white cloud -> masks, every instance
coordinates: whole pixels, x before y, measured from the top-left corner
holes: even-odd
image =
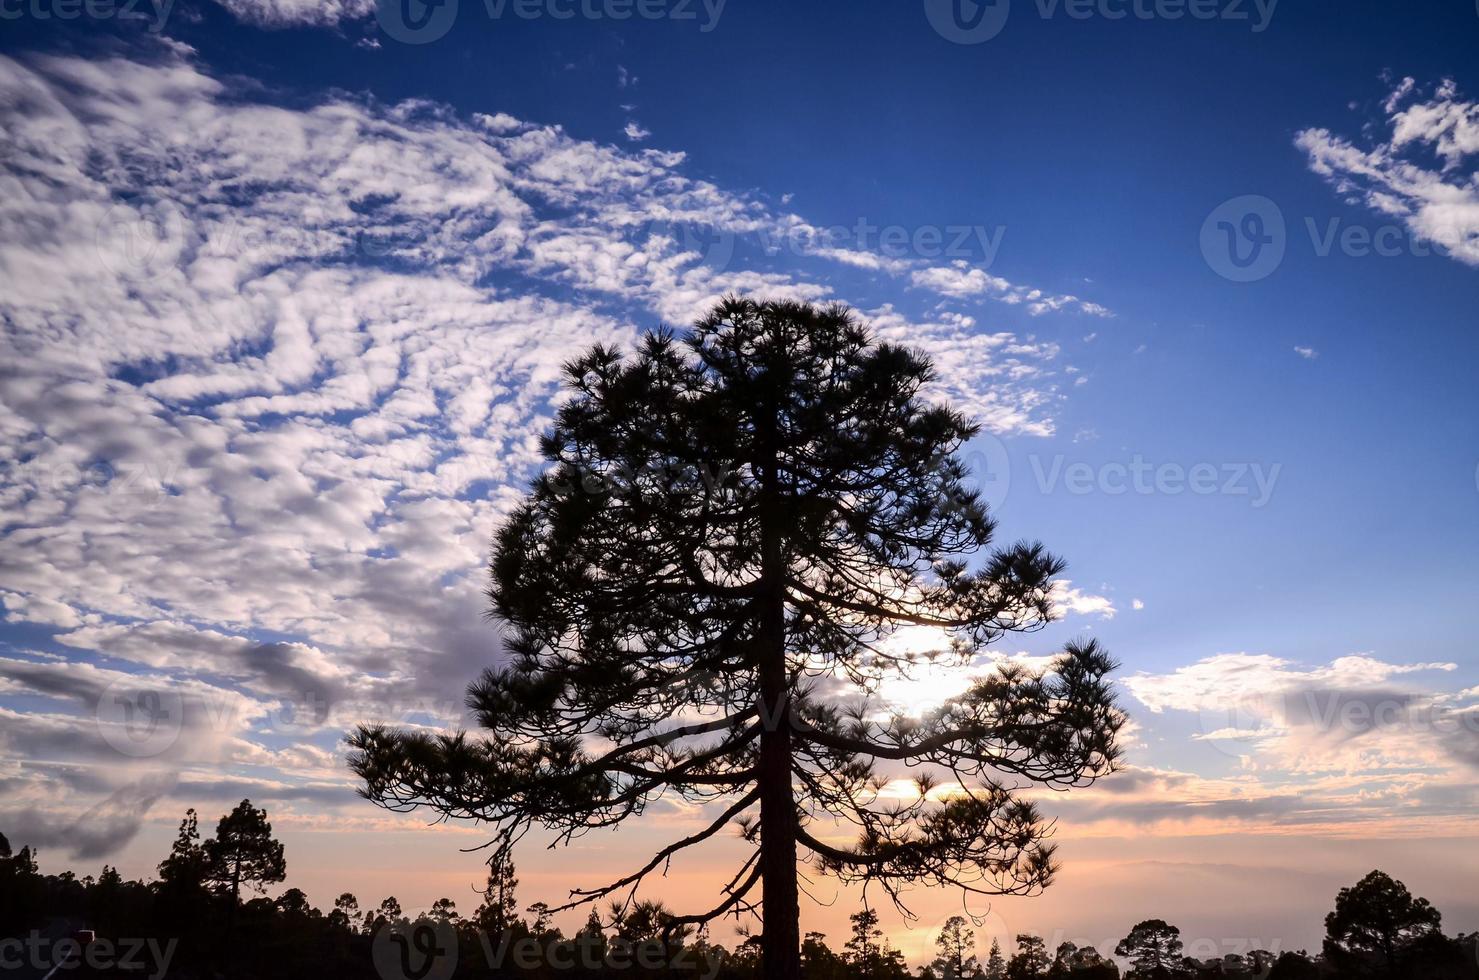
[[[369,17],[375,11],[375,0],[216,0],[239,19],[254,25],[269,28],[300,26],[329,27],[344,21],[357,20]]]
[[[90,618],[65,604],[43,596],[25,595],[19,593],[0,591],[0,602],[4,606],[6,622],[18,623],[23,622],[66,628],[74,628],[80,626]]]
[[[628,121],[624,127],[623,131],[627,139],[632,142],[640,142],[645,140],[651,136],[651,132],[643,127],[635,121]]]
[[[1457,668],[1453,663],[1394,664],[1359,655],[1342,657],[1321,668],[1301,669],[1290,661],[1265,654],[1230,653],[1216,655],[1163,675],[1143,674],[1124,680],[1125,686],[1154,713],[1169,710],[1195,711],[1207,705],[1219,705],[1239,698],[1281,694],[1315,686],[1358,690],[1376,687],[1402,675],[1431,671],[1451,671]]]
[[[1113,315],[1108,309],[1098,304],[1081,300],[1074,295],[1052,295],[1035,288],[1020,286],[971,265],[966,260],[958,259],[945,266],[931,266],[915,270],[911,276],[912,285],[955,299],[983,296],[1013,305],[1024,304],[1029,313],[1034,316],[1065,310],[1072,310],[1100,317],[1109,317]]]
[[[1292,350],[1302,358],[1308,360],[1313,360],[1318,358],[1319,354],[1316,350],[1310,347],[1302,346],[1295,346]]]
[[[1390,136],[1365,148],[1324,128],[1309,128],[1297,133],[1295,144],[1307,154],[1310,168],[1325,179],[1342,195],[1360,202],[1380,214],[1402,221],[1414,236],[1438,246],[1454,258],[1469,265],[1479,265],[1479,176],[1472,159],[1479,150],[1479,103],[1460,98],[1452,80],[1443,81],[1428,97],[1419,96],[1416,83],[1409,77],[1397,85],[1382,106]],[[1427,161],[1430,154],[1442,161],[1437,168]]]
[[[1245,765],[1295,772],[1336,771],[1355,773],[1366,771],[1419,768],[1446,774],[1456,762],[1479,770],[1479,711],[1455,698],[1415,684],[1422,675],[1453,672],[1458,666],[1445,662],[1395,664],[1364,655],[1342,656],[1321,667],[1303,667],[1272,655],[1219,654],[1166,674],[1138,674],[1121,682],[1151,713],[1185,712],[1198,714],[1200,731],[1192,736],[1243,756]]]
[[[211,706],[220,691],[236,722],[202,740],[209,757],[162,755],[183,787],[209,781],[212,759],[253,767],[267,794],[342,793],[349,780],[316,737],[380,712],[455,718],[464,684],[496,655],[497,635],[483,619],[486,543],[538,461],[538,436],[549,424],[563,360],[589,343],[628,344],[640,325],[687,321],[725,292],[829,300],[833,289],[795,267],[755,269],[674,229],[710,228],[720,243],[747,234],[783,235],[802,220],[683,173],[682,153],[616,149],[498,113],[461,118],[444,106],[335,96],[285,107],[211,77],[178,52],[153,59],[0,58],[0,119],[7,133],[6,193],[0,197],[1,361],[26,367],[0,377],[0,498],[7,620],[56,627],[64,658],[7,660],[0,681],[8,695],[52,690],[57,710],[5,714],[10,758],[68,758],[66,777],[30,768],[7,784],[8,800],[57,808],[118,792],[129,771],[108,772],[86,700],[117,678],[148,677]],[[940,391],[998,432],[1051,433],[1057,346],[980,327],[972,316],[941,310],[919,320],[878,299],[868,317],[881,337],[925,348],[940,366]],[[827,271],[868,266],[865,251],[792,256]],[[310,697],[330,708],[285,731],[283,709]],[[255,4],[253,16],[285,23],[300,7]],[[904,278],[919,263],[878,256],[877,271]]]
[[[1087,593],[1073,586],[1071,580],[1059,579],[1053,582],[1052,599],[1058,609],[1075,615],[1094,616],[1104,619],[1112,619],[1117,611],[1110,599],[1104,596]]]

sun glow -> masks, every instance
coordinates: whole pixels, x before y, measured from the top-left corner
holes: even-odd
[[[973,660],[966,661],[951,649],[948,632],[938,628],[925,626],[908,626],[894,633],[883,645],[888,654],[901,657],[913,654],[918,659],[912,664],[889,670],[880,681],[878,695],[892,709],[913,716],[920,716],[943,705],[949,699],[965,691],[984,668]]]

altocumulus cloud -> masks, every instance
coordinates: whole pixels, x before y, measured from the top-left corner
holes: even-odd
[[[1389,137],[1363,146],[1323,128],[1308,128],[1297,134],[1296,145],[1307,153],[1310,168],[1329,182],[1340,193],[1379,213],[1401,221],[1415,237],[1438,245],[1456,260],[1479,267],[1479,175],[1474,162],[1479,150],[1479,104],[1460,95],[1454,80],[1445,80],[1424,92],[1413,78],[1404,78],[1391,92],[1381,106]]]
[[[686,321],[725,291],[817,300],[832,298],[829,271],[863,267],[884,273],[868,316],[882,336],[926,348],[941,366],[941,391],[1001,433],[1050,433],[1060,393],[1055,344],[977,325],[981,302],[1026,303],[1037,313],[1096,309],[956,266],[940,274],[922,260],[819,249],[753,269],[737,253],[718,260],[678,230],[694,224],[723,239],[817,240],[804,219],[686,174],[681,152],[606,146],[500,114],[462,116],[441,105],[338,95],[288,107],[214,77],[176,44],[125,57],[0,59],[0,123],[6,133],[0,201],[0,433],[0,596],[7,621],[50,632],[50,641],[13,647],[0,662],[5,814],[22,825],[74,827],[78,850],[91,857],[127,840],[153,803],[172,794],[237,794],[303,804],[302,819],[348,796],[335,733],[361,717],[439,724],[457,721],[464,682],[497,655],[497,636],[482,619],[485,543],[534,467],[564,359],[591,342],[629,343],[636,325]],[[177,698],[181,737],[147,759],[120,756],[109,739],[108,691],[127,683],[159,684]],[[264,23],[363,15],[363,4],[236,3]],[[937,302],[923,318],[903,313],[888,301],[913,288]]]

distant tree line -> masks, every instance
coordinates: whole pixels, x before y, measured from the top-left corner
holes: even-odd
[[[440,898],[425,915],[409,918],[394,896],[363,908],[354,894],[342,893],[327,912],[314,907],[297,887],[267,898],[266,887],[285,880],[284,846],[274,838],[265,812],[243,799],[203,840],[195,810],[188,811],[154,881],[128,881],[107,864],[97,877],[40,873],[31,848],[17,850],[0,834],[0,975],[23,962],[26,937],[74,937],[84,931],[112,944],[151,936],[156,950],[169,946],[167,969],[119,970],[116,975],[249,978],[348,977],[384,980],[450,980],[454,978],[690,976],[716,980],[760,978],[760,936],[742,934],[730,948],[681,923],[659,902],[635,901],[592,912],[571,937],[561,931],[542,902],[518,911],[516,873],[508,851],[494,854],[478,905],[465,915],[451,898]],[[1320,952],[1257,950],[1205,962],[1186,956],[1180,930],[1160,918],[1138,922],[1112,952],[1127,968],[1096,948],[1064,943],[1050,951],[1040,936],[1019,934],[1010,953],[996,940],[982,957],[971,922],[961,915],[947,919],[935,940],[935,958],[912,971],[886,937],[872,908],[851,915],[851,935],[835,950],[821,932],[806,933],[802,942],[803,976],[814,980],[1310,980],[1479,980],[1479,935],[1444,936],[1439,911],[1386,874],[1375,871],[1340,892],[1326,922],[1327,937]]]

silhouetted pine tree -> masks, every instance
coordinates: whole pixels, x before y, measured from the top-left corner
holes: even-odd
[[[993,938],[985,969],[987,980],[1004,980],[1006,969],[1006,962],[1002,954],[999,941]]]
[[[961,663],[1003,632],[1036,629],[1051,617],[1050,580],[1064,565],[1035,543],[992,549],[994,527],[956,452],[979,430],[958,413],[925,399],[934,372],[924,355],[873,339],[846,309],[730,299],[685,334],[649,333],[633,358],[599,346],[566,366],[569,395],[541,448],[551,465],[498,533],[491,566],[493,611],[510,625],[510,665],[487,673],[468,694],[485,737],[361,729],[352,764],[370,800],[399,811],[420,806],[489,823],[513,840],[532,824],[554,830],[557,842],[619,823],[668,793],[712,807],[707,827],[665,847],[613,883],[575,892],[573,905],[628,891],[675,856],[737,822],[754,848],[712,909],[672,920],[680,926],[763,908],[763,974],[773,980],[799,977],[798,858],[845,881],[876,883],[898,902],[898,887],[918,880],[983,894],[1030,893],[1050,883],[1055,868],[1037,808],[997,781],[999,775],[1060,788],[1082,784],[1112,770],[1121,720],[1105,677],[1114,665],[1094,642],[1071,644],[1046,674],[1009,664],[924,719],[885,718],[825,701],[817,681],[837,677],[869,688],[910,660],[882,642],[904,625],[939,628],[947,655]],[[946,770],[971,784],[956,792],[898,807],[880,805],[871,789],[878,761],[922,764],[921,791]],[[860,828],[856,844],[841,847],[812,832],[817,822],[847,821]]]
[[[205,881],[215,886],[227,899],[227,936],[232,933],[243,884],[261,893],[268,884],[284,881],[286,873],[283,844],[272,837],[271,824],[267,821],[265,809],[253,808],[249,799],[243,799],[231,812],[223,816],[218,823],[214,837],[204,843]],[[182,826],[182,837],[187,830]]]

